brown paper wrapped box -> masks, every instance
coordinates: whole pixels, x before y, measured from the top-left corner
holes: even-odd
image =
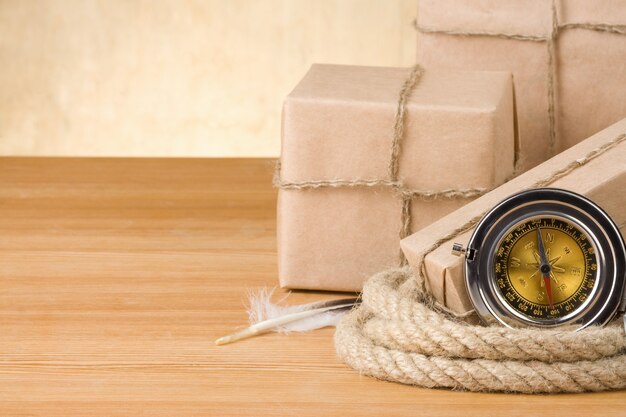
[[[284,102],[281,168],[279,173],[278,224],[279,277],[281,286],[290,288],[353,291],[359,291],[365,279],[377,271],[400,264],[401,258],[399,240],[468,202],[470,198],[458,198],[479,195],[501,183],[512,173],[514,154],[514,110],[511,75],[503,72],[424,71],[406,102],[401,139],[396,141],[398,99],[406,80],[416,73],[410,69],[327,65],[314,65]],[[432,190],[436,193],[433,198],[427,198]]]
[[[626,229],[626,118],[615,124],[479,198],[401,241],[401,246],[413,270],[417,273],[422,269],[430,291],[438,301],[444,304],[457,313],[465,313],[473,308],[465,290],[463,270],[463,259],[451,254],[452,242],[467,243],[474,227],[469,226],[464,232],[447,239],[454,231],[485,212],[510,195],[538,184],[570,190],[587,196],[603,208],[618,225],[623,236]],[[447,240],[432,251],[433,243],[443,238]]]
[[[570,0],[566,1],[492,0],[419,0],[417,24],[418,32],[417,58],[419,62],[430,68],[461,68],[467,70],[505,70],[513,73],[519,126],[519,140],[520,170],[528,169],[621,119],[626,113],[626,0]],[[555,117],[551,123],[550,106]]]

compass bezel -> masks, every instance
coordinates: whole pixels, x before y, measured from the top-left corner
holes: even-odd
[[[468,293],[478,315],[487,324],[499,323],[509,327],[531,326],[542,327],[551,327],[565,325],[574,325],[578,330],[593,324],[604,325],[612,319],[620,309],[622,303],[626,276],[626,248],[618,228],[605,211],[584,196],[565,190],[554,188],[540,188],[521,192],[511,196],[497,205],[484,216],[477,225],[467,245],[465,268],[465,282]],[[565,218],[587,233],[597,252],[598,278],[589,301],[572,313],[555,319],[535,319],[515,313],[512,307],[497,293],[494,269],[494,255],[501,238],[515,225],[534,217],[550,217]]]

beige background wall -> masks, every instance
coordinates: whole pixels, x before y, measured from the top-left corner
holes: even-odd
[[[280,111],[282,100],[313,62],[406,66],[413,63],[415,50],[414,33],[411,24],[416,12],[416,0],[41,0],[0,0],[0,154],[13,155],[275,156],[279,154]]]

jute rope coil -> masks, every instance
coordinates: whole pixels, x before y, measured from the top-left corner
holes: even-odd
[[[362,373],[382,379],[427,387],[435,387],[481,391],[498,391],[531,393],[599,391],[626,388],[626,353],[623,328],[616,326],[586,329],[580,332],[562,328],[553,330],[493,328],[467,324],[435,301],[425,290],[424,258],[444,243],[471,229],[485,213],[482,213],[450,233],[437,239],[419,258],[415,276],[406,267],[383,272],[373,277],[365,284],[361,306],[349,313],[338,326],[335,338],[337,353],[344,362]],[[424,70],[417,65],[412,68],[399,94],[394,123],[387,177],[380,179],[332,179],[291,182],[281,180],[279,163],[274,178],[274,186],[287,190],[305,190],[325,188],[387,187],[396,191],[402,202],[400,239],[410,234],[411,203],[414,198],[430,199],[479,197],[491,190],[486,188],[435,190],[413,190],[406,187],[397,173],[406,118],[406,104]],[[502,33],[441,31],[418,27],[423,32],[465,36],[490,36],[536,42],[546,42],[548,50],[548,113],[550,134],[549,149],[553,154],[556,146],[555,101],[555,41],[560,29],[577,28],[626,35],[624,26],[586,23],[558,25],[556,7],[552,0],[552,27],[550,35],[545,37]],[[626,134],[621,134],[609,142],[527,188],[547,186],[625,140]],[[401,266],[406,262],[401,252]]]
[[[364,286],[361,305],[346,316],[338,326],[335,338],[336,352],[346,364],[365,374],[386,380],[422,386],[482,391],[498,391],[531,393],[580,392],[626,388],[626,341],[623,328],[617,324],[601,328],[590,328],[577,332],[564,328],[546,330],[538,329],[514,329],[473,325],[462,321],[463,317],[454,314],[436,302],[426,290],[424,260],[426,256],[446,242],[471,229],[485,215],[485,211],[449,233],[437,239],[420,255],[416,270],[420,272],[414,276],[407,268],[385,271],[369,279]],[[527,188],[545,187],[591,161],[626,140],[626,134],[623,133],[531,185]]]
[[[431,296],[423,291],[423,283],[405,267],[380,273],[371,278],[364,286],[362,305],[345,316],[338,327],[335,336],[336,353],[347,364],[363,374],[385,380],[433,388],[444,388],[475,391],[497,391],[527,393],[546,393],[600,391],[626,388],[626,343],[622,326],[612,325],[602,328],[591,328],[578,332],[566,329],[551,330],[486,327],[468,324],[447,315],[439,309]]]
[[[556,100],[555,94],[556,76],[556,44],[558,37],[562,30],[575,29],[579,29],[621,35],[626,35],[626,25],[597,23],[586,23],[588,22],[560,24],[558,18],[557,5],[555,0],[551,0],[551,24],[550,33],[545,36],[499,32],[479,31],[440,30],[420,25],[415,20],[414,25],[420,33],[450,35],[454,36],[469,37],[492,37],[496,38],[532,42],[545,43],[547,47],[547,75],[546,79],[548,108],[549,146],[550,155],[554,155],[556,150],[557,134],[557,129],[555,116]]]
[[[433,356],[444,356],[470,359],[517,360],[535,360],[547,362],[590,360],[616,355],[626,347],[623,329],[619,326],[612,326],[606,329],[592,328],[584,332],[563,331],[567,329],[537,331],[530,329],[509,329],[502,327],[465,326],[436,310],[437,306],[428,297],[424,297],[417,280],[401,281],[411,274],[404,270],[378,275],[372,279],[362,297],[365,307],[360,313],[363,318],[362,333],[376,344],[399,350]]]

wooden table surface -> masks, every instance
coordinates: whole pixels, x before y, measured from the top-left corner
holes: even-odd
[[[393,416],[397,415],[530,416],[626,415],[626,392],[545,396],[481,394],[422,389],[374,380],[350,370],[335,358],[331,329],[290,336],[271,334],[217,348],[213,339],[247,323],[243,303],[247,290],[276,285],[275,192],[271,186],[272,160],[256,159],[140,159],[1,158],[0,167],[0,416],[266,416]],[[288,299],[295,303],[337,295],[298,291]]]

